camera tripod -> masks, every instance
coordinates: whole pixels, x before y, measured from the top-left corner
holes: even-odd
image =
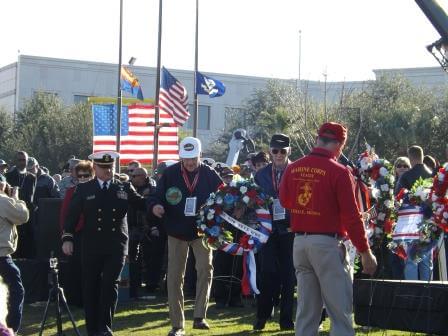
[[[81,336],[81,335],[75,323],[73,316],[70,311],[62,288],[59,285],[57,263],[57,258],[50,258],[50,268],[48,282],[52,286],[49,292],[49,294],[40,328],[39,336],[43,336],[42,335],[48,315],[48,309],[51,301],[55,301],[56,310],[56,314],[57,336],[63,336],[62,326],[62,322],[61,301],[65,309],[73,326],[75,332],[77,336]]]

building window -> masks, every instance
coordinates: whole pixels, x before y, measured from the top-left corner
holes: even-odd
[[[89,96],[83,95],[74,95],[74,104],[81,104],[87,102]]]
[[[210,106],[203,105],[199,105],[198,108],[198,129],[203,130],[210,130]],[[188,129],[192,129],[193,128],[194,120],[193,122],[194,114],[194,108],[193,104],[189,104],[189,107],[190,117],[184,125],[184,128]]]

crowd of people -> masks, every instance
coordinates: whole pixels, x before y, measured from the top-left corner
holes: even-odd
[[[20,272],[12,258],[32,258],[36,255],[35,230],[38,224],[40,199],[61,198],[60,224],[63,253],[67,256],[70,292],[83,293],[68,298],[70,302],[84,307],[87,332],[89,336],[113,335],[112,325],[117,299],[120,274],[127,260],[129,264],[129,297],[136,300],[144,299],[143,290],[148,294],[167,289],[171,326],[170,336],[185,336],[184,296],[193,292],[195,299],[193,329],[208,329],[207,312],[210,297],[214,297],[216,309],[244,307],[241,293],[242,257],[208,247],[197,232],[197,211],[221,185],[244,179],[251,179],[271,198],[272,234],[257,255],[257,281],[260,292],[256,301],[256,317],[253,330],[263,330],[267,321],[272,318],[275,307],[279,307],[279,326],[281,330],[296,330],[296,335],[316,335],[326,314],[330,317],[333,335],[354,335],[352,323],[352,283],[353,275],[343,241],[350,238],[360,255],[364,272],[373,276],[377,266],[376,259],[369,246],[364,224],[355,195],[355,182],[350,170],[338,161],[347,140],[347,129],[338,123],[325,123],[319,128],[314,148],[310,154],[294,162],[290,161],[291,148],[289,136],[275,133],[269,142],[269,151],[251,154],[243,164],[232,167],[201,156],[202,146],[199,139],[187,136],[179,145],[179,161],[168,161],[160,164],[152,177],[139,161],[129,162],[125,173],[114,173],[114,166],[119,154],[114,152],[96,152],[84,160],[70,158],[60,174],[50,175],[49,171],[24,151],[17,151],[14,164],[10,165],[0,159],[0,275],[8,289],[8,314],[4,324],[14,332],[19,331],[24,295]],[[421,146],[411,146],[406,157],[398,157],[393,164],[396,177],[396,194],[402,188],[410,188],[417,179],[434,176],[440,163],[435,158],[424,156]],[[432,255],[431,250],[420,262],[404,261],[390,252],[386,262],[389,271],[394,279],[432,279]],[[294,291],[297,285],[297,313],[294,318]],[[239,239],[241,232],[229,225],[235,240]]]

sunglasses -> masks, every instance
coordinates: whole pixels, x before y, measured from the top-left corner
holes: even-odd
[[[91,176],[90,174],[77,174],[77,177],[80,178],[87,178]]]
[[[282,153],[280,154],[284,155],[288,152],[287,151],[286,149],[273,149],[271,150],[272,154],[277,155],[275,154]]]
[[[395,167],[400,168],[411,168],[407,165],[405,165],[399,164]]]

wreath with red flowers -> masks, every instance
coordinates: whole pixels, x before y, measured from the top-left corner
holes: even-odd
[[[232,181],[230,185],[222,185],[216,193],[212,193],[207,200],[205,205],[200,209],[197,221],[198,231],[204,236],[204,240],[207,245],[214,249],[219,249],[233,255],[242,255],[245,251],[258,250],[267,240],[272,230],[272,221],[268,206],[272,203],[271,197],[265,194],[258,185],[250,181],[243,180],[238,182]],[[238,242],[234,242],[234,238],[232,233],[229,229],[229,224],[244,233],[240,238]]]

